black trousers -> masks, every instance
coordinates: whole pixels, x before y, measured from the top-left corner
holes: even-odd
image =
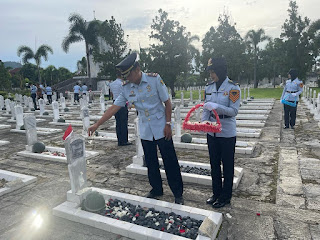
[[[285,127],[289,127],[289,123],[291,127],[295,126],[296,116],[297,106],[295,107],[294,107],[284,104],[284,113]],[[297,104],[298,105],[298,101]]]
[[[52,102],[52,95],[47,95],[47,98],[50,105]]]
[[[149,182],[152,188],[152,193],[159,194],[163,193],[162,181],[159,168],[159,163],[157,153],[157,145],[158,145],[162,157],[165,170],[169,186],[175,197],[181,197],[183,193],[183,184],[181,175],[180,168],[173,143],[172,139],[170,140],[165,140],[165,138],[160,138],[162,139],[150,141],[146,140],[141,140],[145,156],[145,159],[148,170],[148,174]]]
[[[116,132],[118,140],[118,145],[120,145],[124,144],[128,142],[128,110],[126,105],[125,107],[121,107],[119,111],[115,114],[116,122]]]
[[[213,194],[217,196],[221,199],[224,200],[232,198],[232,191],[234,172],[234,158],[236,141],[236,137],[227,138],[219,137],[214,137],[208,134],[207,135],[207,140],[210,159],[211,170],[212,184],[212,188]],[[224,180],[222,185],[221,165],[221,161],[223,166],[223,176]]]
[[[33,101],[35,111],[37,109],[36,96],[37,98],[36,93],[32,93],[31,96],[31,97]]]
[[[74,93],[74,101],[75,101],[79,102],[79,93]]]

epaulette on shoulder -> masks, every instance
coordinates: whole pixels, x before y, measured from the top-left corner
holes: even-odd
[[[206,86],[212,85],[214,82],[214,81],[211,82],[206,84]]]
[[[158,73],[147,73],[146,72],[147,76],[152,77],[157,77],[158,75]]]
[[[123,81],[122,84],[122,86],[124,86],[130,82],[128,81]]]
[[[234,85],[238,85],[238,84],[229,79],[228,82]]]

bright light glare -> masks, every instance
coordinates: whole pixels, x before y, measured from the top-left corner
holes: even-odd
[[[37,214],[35,218],[32,223],[32,226],[38,229],[39,228],[42,226],[43,220],[43,219],[40,214]]]

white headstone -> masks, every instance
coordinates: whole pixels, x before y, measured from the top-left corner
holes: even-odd
[[[175,130],[175,136],[177,141],[180,141],[181,139],[181,113],[180,102],[178,102],[174,111]]]
[[[45,101],[42,99],[40,99],[38,100],[40,112],[40,116],[43,116],[43,114],[45,110]]]
[[[29,101],[28,96],[24,95],[23,97],[24,103],[25,108],[27,105],[28,107]]]
[[[138,164],[136,165],[143,166],[144,164],[144,153],[143,148],[141,143],[139,127],[139,120],[138,116],[135,120],[135,134],[136,152],[136,156],[133,157],[133,164]]]
[[[248,87],[247,92],[247,99],[250,99],[250,87]]]
[[[59,106],[58,102],[54,101],[52,104],[53,112],[53,117],[54,115],[53,121],[56,122],[58,121],[59,117]]]
[[[43,94],[44,105],[45,104],[49,103],[48,102],[48,99],[46,94]]]
[[[181,104],[183,108],[184,105],[184,93],[182,89],[181,94]]]
[[[3,107],[4,109],[5,104],[4,103],[4,98],[1,94],[0,97],[0,109],[1,111]]]
[[[11,110],[10,103],[11,102],[10,99],[6,99],[5,102],[6,112],[8,115]]]
[[[89,110],[87,107],[85,107],[81,110],[82,114],[83,128],[83,136],[87,136],[86,137],[88,136],[87,131],[88,133],[88,128],[90,127],[90,123]]]
[[[105,100],[103,95],[101,95],[100,98],[100,106],[101,110],[100,112],[102,115],[105,111]]]
[[[200,87],[198,90],[199,99],[200,103],[202,99],[201,95],[201,92]]]
[[[69,104],[73,105],[74,103],[74,94],[71,93],[70,98],[71,103]]]
[[[28,99],[29,103],[28,104],[28,111],[31,111],[32,108],[34,108],[33,100],[30,96]]]
[[[11,101],[13,102],[10,102],[11,115],[11,119],[14,120],[15,120],[16,116],[15,111],[15,106],[16,106],[15,102]]]
[[[70,176],[71,190],[73,194],[75,194],[80,190],[81,190],[86,187],[87,182],[86,169],[85,148],[85,144],[84,139],[80,136],[76,134],[72,133],[70,137],[65,140],[65,147],[67,159],[69,175]]]
[[[18,129],[19,130],[21,126],[25,125],[24,124],[23,119],[23,110],[22,106],[18,105],[16,106],[15,106],[16,122],[16,129]]]
[[[64,110],[66,108],[66,104],[65,99],[62,95],[62,97],[60,97],[60,101],[62,109]]]
[[[64,98],[63,93],[59,93],[60,98],[60,100],[63,96]]]
[[[57,101],[57,93],[55,92],[53,92],[52,99],[52,101]]]
[[[33,113],[29,113],[24,115],[24,126],[26,130],[27,144],[26,148],[27,148],[28,151],[31,151],[32,149],[33,144],[37,142],[37,136],[36,123],[36,119],[34,114]]]
[[[190,102],[193,102],[193,96],[191,88],[190,89]]]

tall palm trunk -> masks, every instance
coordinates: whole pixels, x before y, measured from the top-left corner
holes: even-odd
[[[89,57],[90,53],[89,51],[89,47],[87,43],[85,43],[86,47],[87,64],[87,71],[90,84],[91,84],[91,75],[90,64]]]
[[[254,88],[257,88],[258,86],[258,82],[256,77],[257,67],[257,50],[255,45],[254,58]]]
[[[40,68],[39,64],[37,64],[38,74],[39,84],[41,84],[42,83],[41,78],[40,72]]]

